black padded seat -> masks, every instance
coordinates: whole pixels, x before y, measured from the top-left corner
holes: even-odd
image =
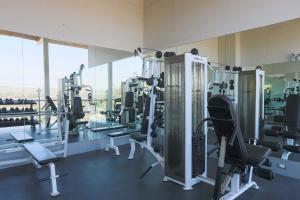
[[[43,165],[60,160],[60,158],[55,155],[55,154],[45,147],[39,143],[37,142],[29,142],[31,143],[26,143],[23,145],[25,149],[33,158],[34,159],[41,165]]]
[[[261,146],[249,144],[245,143],[247,144],[245,144],[248,155],[248,164],[253,166],[255,167],[261,164],[267,157],[271,152],[271,150],[272,149]]]
[[[296,131],[284,131],[282,135],[283,138],[292,139],[298,139],[300,136],[300,134]]]
[[[271,152],[270,148],[249,144],[244,142],[244,139],[235,110],[231,101],[229,98],[223,95],[215,95],[209,100],[208,105],[208,110],[213,122],[215,133],[218,139],[219,144],[221,145],[221,138],[225,137],[233,144],[227,144],[226,149],[226,153],[225,158],[226,162],[234,165],[242,167],[246,165],[257,166],[268,156]]]
[[[136,131],[130,130],[126,130],[124,131],[120,131],[107,133],[107,136],[112,137],[119,137],[123,136],[128,135],[131,133],[139,132],[138,133],[141,131],[137,130]]]
[[[130,136],[131,138],[139,142],[143,142],[147,140],[147,135],[146,134],[142,134],[139,132],[133,132],[135,133],[131,133]]]

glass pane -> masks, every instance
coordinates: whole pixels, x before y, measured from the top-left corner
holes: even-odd
[[[113,98],[121,97],[121,82],[123,82],[130,77],[136,76],[140,76],[142,73],[142,60],[138,57],[131,57],[129,58],[128,58],[113,62]]]

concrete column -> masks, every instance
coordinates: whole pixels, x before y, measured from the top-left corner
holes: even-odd
[[[108,84],[107,99],[108,100],[107,103],[107,109],[108,111],[112,111],[113,110],[112,107],[112,98],[113,82],[113,69],[112,62],[109,62],[108,65]]]
[[[239,66],[241,65],[240,40],[240,35],[238,32],[237,34],[233,34],[220,37],[218,40],[218,61],[219,63],[228,65],[233,66]]]
[[[42,38],[43,49],[43,53],[44,69],[44,92],[45,96],[50,96],[50,86],[49,69],[49,46],[48,39],[46,38]]]
[[[49,43],[47,38],[42,38],[43,52],[44,71],[44,95],[46,96],[50,96],[50,86],[49,63]],[[45,117],[45,126],[48,127],[48,123],[47,123],[49,120],[51,115],[48,115],[48,113]],[[50,108],[48,108],[47,111],[50,111]]]

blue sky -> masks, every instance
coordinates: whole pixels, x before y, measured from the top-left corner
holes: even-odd
[[[0,86],[26,87],[35,88],[43,88],[43,54],[42,45],[34,41],[19,38],[0,35],[0,66],[2,71],[0,74]],[[57,88],[58,77],[67,76],[74,71],[78,71],[80,64],[88,65],[88,50],[84,49],[52,44],[49,44],[49,54],[50,78],[51,88]],[[120,82],[131,76],[142,73],[141,72],[142,61],[138,58],[133,57],[114,62],[113,67],[113,87],[120,87]],[[105,65],[83,70],[84,81],[99,90],[103,90],[107,89],[107,70]]]

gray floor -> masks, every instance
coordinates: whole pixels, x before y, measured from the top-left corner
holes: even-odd
[[[81,199],[93,200],[100,199],[121,200],[128,199],[132,200],[149,199],[164,200],[211,199],[213,191],[213,187],[205,184],[199,184],[191,191],[184,191],[177,185],[170,182],[161,182],[162,174],[158,166],[148,173],[145,178],[141,180],[137,177],[148,167],[152,160],[149,155],[138,152],[136,159],[128,161],[127,157],[129,150],[128,146],[121,147],[121,157],[114,156],[113,152],[97,151],[69,157],[61,161],[57,165],[58,174],[65,175],[58,180],[59,189],[61,196],[52,199],[74,200]],[[26,165],[0,171],[0,199],[19,200],[34,200],[51,199],[48,194],[50,190],[50,181],[38,181],[48,176],[48,168],[37,170],[31,165]],[[257,191],[251,189],[238,199],[272,199],[276,200],[291,199],[299,199],[300,192],[299,189],[300,181],[282,176],[277,176],[272,182],[261,179],[256,179],[262,189]],[[215,168],[210,164],[209,169]]]

